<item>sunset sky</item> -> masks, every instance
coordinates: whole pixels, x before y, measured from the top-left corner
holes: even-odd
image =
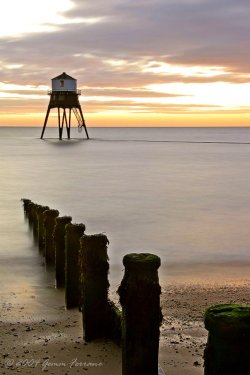
[[[82,89],[81,101],[88,126],[250,126],[250,120],[250,0],[55,0],[8,0],[1,3],[0,25],[0,125],[42,126],[49,99],[47,92],[51,84],[51,79],[64,71],[78,80],[78,89]]]

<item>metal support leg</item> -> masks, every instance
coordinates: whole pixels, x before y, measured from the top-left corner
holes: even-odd
[[[79,110],[81,117],[82,122],[86,133],[87,139],[89,139],[89,137],[86,126],[82,111],[81,107],[80,105]]]
[[[60,109],[58,106],[58,123],[59,133],[59,137],[60,141],[62,139],[62,135],[61,122],[60,113]]]
[[[39,138],[43,139],[44,132],[46,127],[50,111],[50,107],[48,107],[44,123],[43,129],[41,135],[41,137]]]
[[[65,121],[67,133],[68,140],[70,138],[69,131],[69,126],[67,118],[67,114],[66,109],[64,110],[65,116]]]
[[[68,132],[68,139],[70,139],[71,124],[71,107],[69,110],[69,117]]]

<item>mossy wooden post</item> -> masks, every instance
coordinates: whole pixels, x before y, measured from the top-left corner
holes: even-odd
[[[68,216],[64,216],[62,217],[57,217],[56,219],[56,223],[54,233],[55,256],[56,281],[56,285],[58,289],[64,287],[65,283],[65,234],[66,228],[64,227],[72,221],[72,217]]]
[[[244,306],[236,304],[227,304],[225,305],[219,305],[210,307],[205,314],[205,327],[208,331],[208,339],[204,354],[204,375],[245,375],[250,374],[250,306]]]
[[[54,264],[55,262],[55,254],[54,239],[53,237],[55,225],[55,220],[59,215],[59,211],[54,209],[50,209],[43,212],[44,220],[44,226],[45,252],[45,258],[46,264]]]
[[[125,273],[118,291],[122,308],[122,375],[158,375],[158,359],[160,327],[162,317],[160,305],[160,296],[161,290],[158,277],[158,271],[161,261],[157,255],[143,253],[139,254],[133,253],[126,255],[123,259],[123,263],[125,267]]]
[[[79,281],[78,262],[80,243],[80,239],[83,235],[85,230],[85,224],[74,224],[70,223],[66,225],[65,240],[65,299],[66,307],[68,308],[79,307]]]
[[[83,316],[84,337],[87,342],[97,338],[109,337],[109,332],[110,326],[108,313],[109,311],[108,292],[109,286],[108,275],[109,267],[107,251],[107,246],[109,242],[105,234],[97,234],[95,235],[84,235],[79,242],[81,243],[79,256],[80,282],[80,287],[81,309]]]

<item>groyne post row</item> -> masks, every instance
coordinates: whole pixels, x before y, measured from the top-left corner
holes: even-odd
[[[109,338],[122,343],[122,375],[134,375],[143,374],[158,375],[159,328],[161,323],[162,317],[160,305],[160,296],[161,290],[158,277],[158,269],[160,265],[160,258],[152,254],[129,254],[124,257],[123,262],[125,269],[124,277],[118,290],[122,311],[108,298],[109,284],[108,276],[109,268],[108,256],[107,252],[108,240],[105,234],[85,235],[85,224],[72,224],[70,216],[59,217],[59,211],[50,209],[46,206],[37,205],[27,199],[22,199],[25,213],[34,234],[34,226],[40,250],[44,251],[46,262],[55,265],[56,273],[56,287],[65,287],[65,300],[67,309],[78,305],[83,317],[84,337],[87,342],[99,338]]]

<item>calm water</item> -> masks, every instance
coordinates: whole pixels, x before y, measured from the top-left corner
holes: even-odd
[[[12,265],[14,272],[30,277],[29,265],[37,261],[32,241],[23,220],[23,214],[20,198],[24,197],[29,198],[38,203],[59,209],[61,215],[67,214],[73,216],[73,222],[85,222],[89,234],[105,232],[110,240],[109,252],[112,269],[122,269],[122,256],[130,252],[152,252],[159,255],[169,271],[178,264],[191,265],[199,263],[214,265],[219,264],[250,264],[250,258],[250,128],[178,128],[134,129],[112,128],[89,128],[91,140],[77,139],[58,141],[56,129],[46,129],[44,140],[39,140],[41,128],[0,128],[0,157],[1,171],[0,200],[1,209],[0,226],[1,237],[0,256],[2,266]],[[77,132],[71,136],[79,137]]]

